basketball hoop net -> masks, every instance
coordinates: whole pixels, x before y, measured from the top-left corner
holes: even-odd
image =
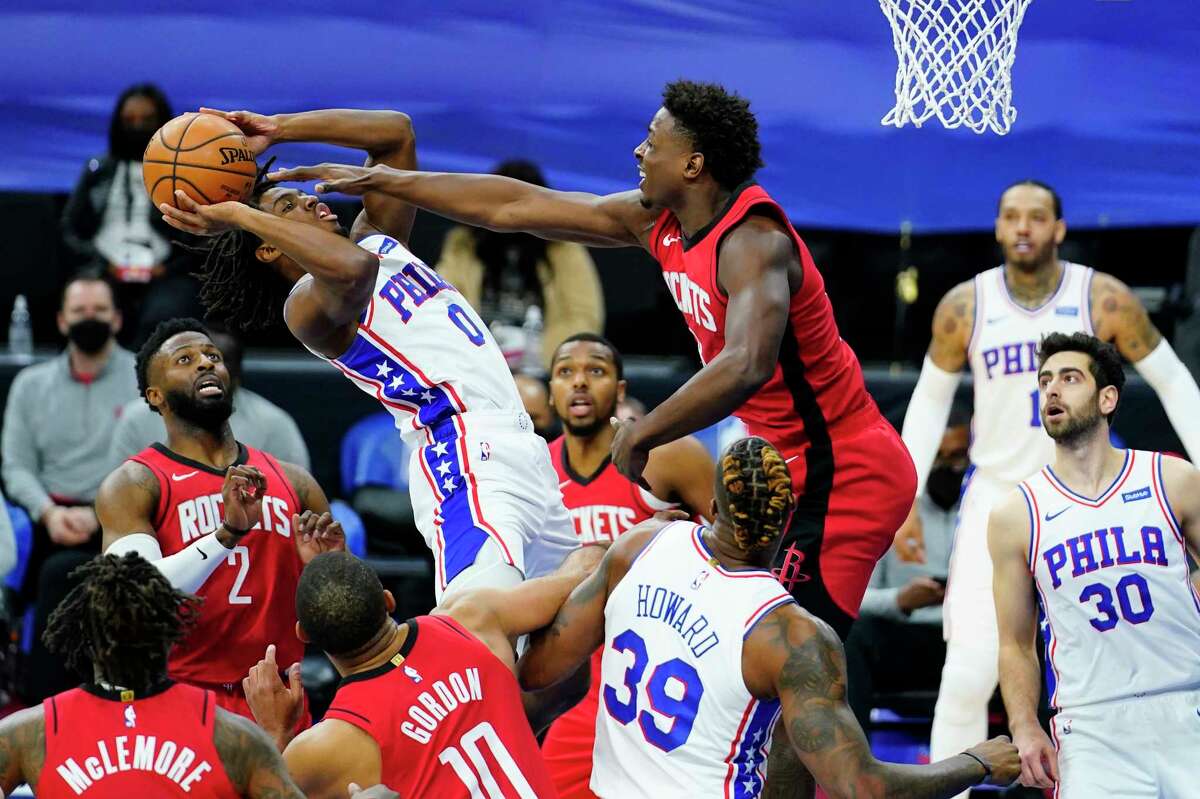
[[[902,127],[909,122],[918,127],[935,114],[945,128],[965,126],[980,134],[989,129],[1004,136],[1017,116],[1012,103],[1011,69],[1015,59],[1018,30],[1031,0],[878,0],[890,24],[898,63],[895,85],[896,106],[881,120],[882,124]]]

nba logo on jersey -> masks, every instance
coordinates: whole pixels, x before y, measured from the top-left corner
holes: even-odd
[[[405,675],[414,682],[418,684],[422,682],[422,678],[417,670],[410,666],[406,665],[403,669]]]
[[[706,569],[700,571],[693,581],[691,582],[690,587],[694,590],[698,590],[701,586],[708,578],[710,576],[710,572]]]
[[[124,712],[124,723],[126,727],[131,728],[136,727],[136,713],[134,707],[131,705],[126,705]]]
[[[485,442],[480,442],[480,460],[485,461],[489,460],[491,453],[490,442],[483,441]]]

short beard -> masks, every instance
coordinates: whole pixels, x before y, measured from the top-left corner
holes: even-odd
[[[1099,410],[1097,397],[1097,402],[1093,404],[1086,415],[1079,417],[1073,417],[1062,427],[1056,432],[1051,433],[1043,418],[1043,426],[1052,439],[1060,446],[1072,447],[1092,436],[1101,422],[1102,418]]]
[[[597,412],[595,418],[589,423],[573,423],[569,416],[561,417],[564,431],[573,437],[585,439],[591,439],[605,428],[611,424],[610,419],[615,415],[617,404],[615,400],[606,412]]]
[[[209,433],[220,435],[233,412],[232,392],[226,391],[220,399],[209,400],[196,398],[192,395],[183,391],[168,391],[165,396],[167,407],[179,418]]]

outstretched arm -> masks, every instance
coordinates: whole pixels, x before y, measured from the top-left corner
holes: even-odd
[[[369,168],[330,164],[274,171],[269,177],[283,181],[319,181],[316,190],[320,193],[342,193],[366,196],[373,192],[385,194],[461,223],[503,232],[524,231],[544,238],[571,241],[598,246],[644,246],[658,213],[641,205],[639,191],[631,191],[604,196],[583,193],[556,191],[502,176],[405,171],[378,166]]]
[[[574,673],[604,641],[604,610],[609,594],[625,574],[635,557],[665,523],[658,520],[650,520],[623,535],[607,552],[597,568],[573,590],[556,614],[548,628],[531,636],[530,646],[518,664],[518,676],[523,688],[529,690],[546,688]]]
[[[1014,492],[995,506],[989,518],[988,543],[993,565],[993,588],[999,636],[999,667],[1000,683],[1011,731],[1021,759],[1021,782],[1031,787],[1052,788],[1058,777],[1056,749],[1038,723],[1037,710],[1041,680],[1036,650],[1037,620],[1033,581],[1030,573],[1028,548],[1030,517],[1022,494]]]
[[[743,651],[743,668],[747,686],[755,696],[777,696],[781,699],[785,729],[802,763],[830,797],[894,797],[903,796],[950,797],[988,779],[998,784],[1007,784],[1016,773],[1016,752],[1006,739],[995,739],[970,749],[971,755],[962,754],[925,766],[895,765],[874,759],[864,734],[845,701],[846,677],[844,653],[835,633],[825,624],[790,604],[771,613],[753,631]]]
[[[675,393],[638,422],[623,422],[613,443],[613,463],[623,475],[638,481],[646,465],[649,450],[723,420],[736,410],[772,377],[778,365],[780,346],[787,329],[791,290],[788,271],[797,261],[795,244],[779,223],[758,216],[748,218],[727,237],[720,250],[720,280],[728,295],[725,325],[725,344],[721,352]]]

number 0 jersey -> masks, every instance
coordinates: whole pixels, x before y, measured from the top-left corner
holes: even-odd
[[[1044,614],[1043,629],[1050,667],[1049,693],[1054,707],[1069,709],[1100,702],[1171,691],[1200,689],[1200,598],[1190,582],[1185,543],[1162,484],[1161,454],[1127,449],[1122,470],[1109,488],[1097,499],[1083,497],[1062,484],[1049,465],[1019,486],[1030,514],[1030,565]]]
[[[678,521],[662,528],[640,553],[608,599],[605,610],[605,646],[602,662],[602,681],[591,789],[603,799],[681,796],[751,799],[761,792],[772,729],[780,711],[779,700],[756,700],[745,687],[741,663],[743,642],[760,619],[778,607],[795,601],[767,569],[729,571],[720,566],[701,538],[702,525]]]
[[[460,293],[392,237],[376,233],[357,242],[381,260],[374,292],[359,321],[359,329],[351,347],[331,363],[363,391],[376,398],[395,419],[396,425],[412,448],[426,443],[426,437],[409,435],[432,428],[456,415],[476,411],[523,411],[523,406],[506,360],[489,330]],[[292,291],[313,278],[305,274]]]
[[[1005,269],[1002,265],[978,274],[974,279],[975,309],[974,325],[968,347],[968,357],[973,377],[974,405],[970,451],[971,461],[985,476],[1012,485],[1052,461],[1054,454],[1054,443],[1041,427],[1036,358],[1040,337],[1053,332],[1071,333],[1080,331],[1092,334],[1089,296],[1093,269],[1064,261],[1060,282],[1054,294],[1035,310],[1021,307],[1010,298],[1005,280]]]

